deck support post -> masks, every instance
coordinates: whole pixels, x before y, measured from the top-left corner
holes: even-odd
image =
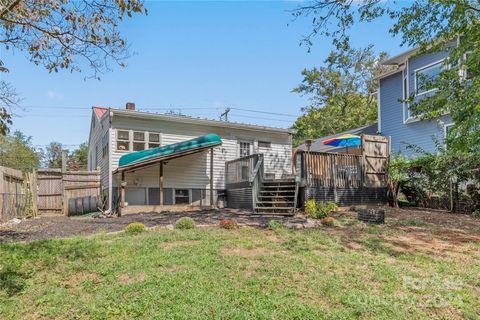
[[[212,147],[210,150],[210,204],[211,208],[214,208],[214,204],[213,189],[213,165],[214,161],[213,160],[214,154],[214,150]]]
[[[120,216],[122,215],[122,211],[125,206],[125,187],[126,183],[125,178],[125,171],[121,171],[121,185],[120,206],[118,212],[118,216]]]
[[[160,162],[159,173],[159,202],[160,206],[163,206],[164,204],[164,196],[163,198],[164,190],[164,174],[163,161]]]

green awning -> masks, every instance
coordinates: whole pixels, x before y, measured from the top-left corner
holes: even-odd
[[[122,156],[119,161],[119,166],[118,170],[123,171],[121,170],[131,169],[135,167],[140,167],[149,164],[164,160],[171,159],[198,152],[223,144],[221,138],[216,134],[212,133],[189,140],[181,142],[146,150],[130,153]]]

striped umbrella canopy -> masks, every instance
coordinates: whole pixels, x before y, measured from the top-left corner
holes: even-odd
[[[353,147],[361,145],[361,137],[357,135],[348,134],[344,134],[339,136],[323,141],[323,145],[327,145],[339,147]]]

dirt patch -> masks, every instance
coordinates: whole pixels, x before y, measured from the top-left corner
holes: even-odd
[[[455,214],[439,210],[417,209],[386,208],[386,219],[390,218],[399,221],[403,221],[420,220],[431,226],[435,226],[450,229],[467,231],[480,233],[480,219],[476,219],[469,215],[461,214]]]
[[[83,271],[74,274],[69,278],[62,282],[66,285],[65,286],[73,288],[82,286],[83,283],[87,281],[91,281],[95,283],[100,283],[101,281],[101,276],[96,273],[92,272],[87,272]]]
[[[243,257],[245,258],[254,257],[266,255],[272,255],[276,252],[275,251],[267,248],[255,248],[251,249],[243,248],[222,248],[221,252],[222,252],[223,255],[233,255]]]
[[[197,245],[202,242],[198,240],[183,240],[181,241],[177,241],[165,243],[161,245],[162,248],[166,250],[170,250],[177,247],[186,246]]]
[[[136,283],[142,282],[145,280],[146,276],[146,274],[142,272],[137,274],[125,273],[120,273],[117,278],[118,278],[119,282],[126,285]]]

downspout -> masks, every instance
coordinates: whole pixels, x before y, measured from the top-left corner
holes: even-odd
[[[109,139],[108,166],[109,182],[108,189],[108,198],[109,196],[108,203],[109,203],[108,208],[113,211],[113,183],[112,162],[112,148],[114,144],[114,141],[112,141],[112,132],[111,127],[112,123],[113,113],[110,109],[109,111],[109,130],[108,128],[109,135]]]

